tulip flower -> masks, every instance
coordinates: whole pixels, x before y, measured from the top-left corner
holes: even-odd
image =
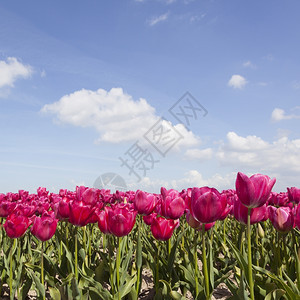
[[[294,216],[295,225],[300,231],[300,207],[299,203],[296,209],[295,210],[295,215],[294,213],[295,218]]]
[[[161,211],[163,216],[167,218],[173,219],[177,219],[181,217],[183,215],[186,208],[185,202],[183,198],[180,195],[178,191],[172,189],[168,190],[163,187],[161,189],[161,196],[162,194],[161,203]]]
[[[110,232],[108,226],[108,211],[112,209],[111,208],[107,206],[105,206],[104,210],[102,210],[97,213],[98,217],[98,226],[102,233],[103,232],[105,234],[109,234]]]
[[[193,188],[191,198],[191,213],[194,218],[199,222],[204,223],[211,223],[219,219],[222,215],[226,207],[227,203],[227,199],[226,195],[219,193],[216,189],[207,187],[203,187],[201,188]]]
[[[112,209],[108,210],[108,228],[111,233],[118,237],[121,237],[129,234],[131,231],[135,223],[136,219],[137,212],[133,209],[131,205],[127,204],[123,204],[121,203],[113,206],[112,205]]]
[[[4,217],[5,218],[9,216],[14,210],[16,206],[16,202],[9,202],[11,201],[3,200],[5,201],[0,201],[0,217]]]
[[[94,205],[99,201],[100,191],[100,190],[93,188],[89,188],[82,186],[80,187],[76,187],[77,200],[82,201],[86,204],[89,205],[93,206]]]
[[[134,202],[134,207],[137,212],[142,215],[148,215],[152,213],[156,205],[157,201],[157,199],[155,195],[150,193],[148,193],[138,190],[135,195]]]
[[[197,221],[192,215],[189,210],[187,210],[186,215],[186,220],[190,227],[191,227],[197,230],[201,231],[202,229],[202,223]],[[205,231],[207,231],[212,228],[215,224],[215,222],[211,222],[213,223],[208,223],[204,224]]]
[[[154,218],[156,218],[157,214],[158,213],[153,212],[152,214],[143,216],[143,220],[145,223],[146,224],[150,226],[151,225]]]
[[[241,203],[237,198],[234,202],[233,209],[233,214],[236,220],[237,220],[243,224],[247,226],[248,208]],[[250,218],[250,223],[251,225],[268,219],[268,213],[267,206],[265,203],[263,206],[251,209]]]
[[[161,217],[158,217],[154,218],[151,224],[151,231],[155,239],[163,241],[166,241],[171,238],[175,228],[179,225],[179,220],[169,219],[168,219]]]
[[[286,206],[289,200],[287,193],[282,193],[271,192],[270,196],[268,200],[268,204],[273,206],[277,206],[281,207],[282,206]]]
[[[44,212],[41,217],[35,217],[34,222],[33,220],[33,225],[30,230],[32,234],[42,241],[46,241],[52,238],[52,237],[55,233],[57,226],[58,219],[56,219],[53,211],[49,212]]]
[[[95,207],[91,207],[91,206],[86,204],[82,201],[71,201],[73,202],[69,202],[69,222],[74,225],[76,226],[80,226],[81,227],[86,225],[90,222],[90,218],[92,217],[94,213]]]
[[[289,232],[293,227],[294,223],[294,217],[292,211],[289,207],[281,207],[277,208],[269,205],[268,210],[269,214],[269,218],[276,230],[280,232],[285,233]]]
[[[266,175],[257,174],[253,175],[249,178],[244,174],[238,171],[236,182],[236,189],[237,195],[239,199],[246,207],[250,208],[259,207],[265,204],[268,199],[272,189],[276,181],[276,178],[271,179]]]
[[[31,223],[30,219],[26,216],[24,216],[19,213],[13,213],[7,217],[6,221],[3,226],[7,234],[10,238],[18,238],[22,236],[24,234]]]
[[[287,188],[288,197],[290,202],[297,203],[299,203],[300,201],[300,189],[295,187],[290,187],[292,188]]]

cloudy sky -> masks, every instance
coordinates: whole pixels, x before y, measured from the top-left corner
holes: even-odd
[[[33,192],[41,185],[56,193],[61,188],[75,189],[76,185],[93,186],[96,179],[103,174],[111,172],[120,175],[126,182],[128,189],[142,189],[158,193],[160,186],[179,189],[207,185],[220,189],[233,188],[237,171],[248,174],[261,173],[278,178],[274,190],[285,191],[287,186],[300,186],[300,40],[299,1],[258,0],[250,1],[228,0],[154,0],[70,1],[45,1],[30,0],[26,1],[0,1],[0,193],[25,189]]]

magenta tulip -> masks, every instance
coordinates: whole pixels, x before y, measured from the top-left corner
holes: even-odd
[[[135,194],[134,203],[133,201],[135,210],[137,210],[138,213],[144,215],[148,215],[152,213],[157,203],[157,197],[153,194],[145,192],[138,190]]]
[[[269,205],[268,210],[269,214],[269,218],[276,230],[280,232],[285,233],[289,232],[293,227],[294,223],[294,217],[292,213],[292,210],[288,207],[281,207],[277,208]]]
[[[156,218],[157,214],[158,213],[153,212],[152,214],[143,216],[143,221],[146,223],[144,224],[151,225],[154,218]]]
[[[237,220],[243,224],[247,226],[248,208],[241,203],[237,198],[234,202],[233,207],[233,214],[236,220]],[[268,213],[267,206],[265,203],[263,206],[251,209],[250,220],[250,225],[260,222],[264,221],[268,219]]]
[[[3,226],[7,234],[10,238],[18,238],[22,236],[26,231],[29,226],[30,226],[31,222],[29,218],[18,213],[13,213],[7,217],[6,221]]]
[[[184,199],[181,197],[179,192],[175,190],[172,189],[168,190],[163,187],[161,189],[162,200],[161,203],[161,211],[163,216],[167,218],[173,219],[177,219],[181,217],[184,213],[186,206]]]
[[[204,223],[211,223],[219,219],[222,215],[227,205],[227,199],[226,195],[219,193],[216,189],[207,187],[200,188],[193,188],[191,198],[191,213],[194,218],[199,222]]]
[[[82,201],[71,201],[73,202],[69,202],[69,222],[74,225],[77,226],[82,226],[80,227],[87,225],[90,221],[90,220],[94,213],[95,207],[91,207],[91,206],[86,204]]]
[[[271,192],[270,196],[268,200],[268,204],[274,206],[287,206],[288,201],[289,199],[287,193],[282,193]]]
[[[186,220],[190,227],[191,227],[197,230],[201,231],[202,229],[202,223],[197,221],[192,215],[189,210],[187,210],[186,215]],[[205,231],[207,231],[213,227],[215,223],[216,222],[211,222],[213,223],[208,223],[204,224],[205,226]]]
[[[155,239],[163,241],[170,239],[173,233],[175,228],[179,225],[179,220],[170,219],[166,219],[162,217],[158,217],[154,218],[151,224],[151,231]]]
[[[290,187],[292,188],[287,188],[288,197],[290,202],[297,203],[299,203],[300,201],[300,189],[295,187]]]
[[[108,225],[108,211],[112,209],[106,205],[103,210],[101,210],[97,213],[98,217],[98,226],[101,232],[105,233],[103,234],[108,234],[110,233]]]
[[[295,210],[295,216],[294,220],[295,222],[295,226],[297,226],[297,227],[300,231],[300,205],[298,204],[297,208]]]
[[[52,238],[52,237],[55,233],[57,226],[58,219],[56,219],[53,211],[49,212],[44,212],[41,217],[35,217],[34,222],[33,220],[33,225],[30,230],[31,230],[32,234],[42,241],[46,241]]]
[[[249,178],[244,174],[238,171],[236,182],[236,189],[237,195],[239,199],[246,207],[251,208],[259,207],[265,204],[268,199],[272,189],[276,181],[276,178],[271,179],[266,175],[257,174],[253,175]]]
[[[0,217],[4,217],[5,218],[9,216],[14,210],[16,206],[16,202],[9,202],[11,201],[3,200],[5,201],[0,201]]]
[[[111,233],[118,237],[121,237],[129,234],[131,231],[135,223],[136,219],[137,212],[134,210],[130,204],[120,203],[120,204],[113,205],[111,210],[108,210],[108,228]]]

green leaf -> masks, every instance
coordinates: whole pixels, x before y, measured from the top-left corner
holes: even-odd
[[[40,278],[37,277],[34,272],[30,269],[28,269],[28,271],[36,286],[40,294],[40,295],[44,295],[45,293],[45,289],[43,285],[41,283]]]
[[[48,287],[50,293],[51,299],[56,300],[61,300],[61,296],[60,292],[57,288],[53,287]]]
[[[280,300],[285,293],[285,291],[281,289],[277,289],[275,290],[274,290],[269,293],[268,294],[267,296],[266,294],[265,300]]]

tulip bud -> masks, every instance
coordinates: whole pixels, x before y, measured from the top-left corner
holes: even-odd
[[[260,238],[264,238],[265,234],[264,235],[264,231],[260,223],[258,223],[258,233],[260,237]]]

